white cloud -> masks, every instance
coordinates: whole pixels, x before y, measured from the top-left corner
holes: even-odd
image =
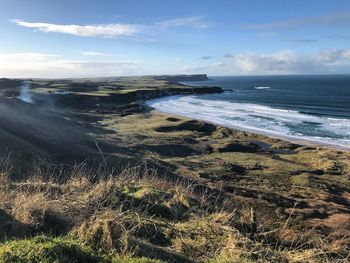
[[[81,77],[115,76],[126,75],[134,75],[140,66],[140,62],[123,60],[117,61],[102,62],[79,60],[70,60],[64,59],[57,55],[36,53],[14,53],[10,54],[0,54],[0,77],[13,77],[44,78]]]
[[[105,37],[109,38],[125,36],[131,36],[141,31],[140,30],[139,26],[135,25],[127,24],[110,24],[88,25],[65,25],[45,23],[29,22],[21,20],[15,19],[17,20],[11,20],[11,22],[23,27],[36,29],[43,32],[48,32],[61,33],[79,36],[90,37]]]
[[[242,54],[234,55],[231,59],[234,65],[241,69],[241,70],[245,72],[266,71],[277,71],[290,70],[296,58],[292,53],[286,52],[279,52],[281,53],[269,54],[268,55],[262,54]]]
[[[81,51],[79,52],[81,55],[88,56],[109,56],[109,54],[100,52],[90,51]]]
[[[95,51],[80,51],[79,53],[84,56],[93,57],[123,57],[122,55],[118,55],[107,53]]]
[[[204,29],[212,27],[214,23],[206,20],[200,16],[189,17],[179,18],[141,25],[142,24],[123,24],[119,23],[109,24],[92,24],[88,25],[66,24],[57,24],[42,22],[30,22],[18,19],[11,20],[9,21],[16,24],[16,25],[48,33],[59,33],[72,35],[86,37],[102,37],[106,38],[127,37],[133,36],[135,41],[140,41],[153,42],[157,40],[154,38],[146,38],[147,34],[152,35],[156,34],[168,29],[180,27],[184,27],[198,29]],[[141,35],[142,39],[136,37]]]
[[[192,17],[186,17],[167,20],[156,23],[156,25],[162,29],[167,29],[177,27],[188,27],[200,29],[204,29],[212,27],[214,24],[213,22],[205,20],[203,17],[199,16],[194,16]]]
[[[345,69],[350,70],[350,49],[348,50],[329,49],[313,54],[299,54],[289,51],[285,51],[268,54],[247,53],[243,54],[229,54],[225,55],[227,61],[220,65],[226,65],[226,68],[236,72],[250,74],[282,74],[305,73],[336,73],[340,71],[343,72]]]
[[[350,62],[350,50],[329,49],[318,53],[315,57],[316,60],[321,63],[328,63],[326,64],[333,63],[338,63],[343,61],[347,61]]]

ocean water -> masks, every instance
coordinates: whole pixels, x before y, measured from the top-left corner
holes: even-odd
[[[251,76],[229,77],[210,77],[209,81],[186,82],[185,84],[196,86],[220,86],[226,91],[221,94],[214,94],[195,96],[173,96],[151,100],[146,103],[155,109],[168,113],[207,121],[229,127],[299,142],[322,144],[350,150],[350,75],[324,75],[320,76]]]

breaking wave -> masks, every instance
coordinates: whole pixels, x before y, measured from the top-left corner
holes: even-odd
[[[255,88],[253,89],[260,90],[270,89],[272,87],[264,86],[259,86],[257,87],[253,87]]]

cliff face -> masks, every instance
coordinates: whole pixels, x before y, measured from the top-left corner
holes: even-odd
[[[159,80],[163,80],[174,83],[182,82],[187,81],[201,81],[208,80],[208,78],[206,74],[195,74],[193,75],[170,75],[156,76],[155,79]]]
[[[110,97],[111,100],[117,102],[129,102],[139,100],[156,98],[159,97],[176,95],[183,94],[199,94],[220,93],[224,91],[221,88],[217,87],[194,87],[192,88],[173,88],[158,90],[157,89],[151,90],[138,90],[136,91],[123,94],[112,94]]]
[[[96,96],[73,94],[63,95],[57,94],[49,96],[56,98],[54,99],[60,104],[75,106],[80,106],[84,107],[84,105],[89,106],[107,102],[128,103],[135,102],[138,100],[143,100],[166,96],[169,96],[183,94],[205,94],[220,93],[224,91],[219,87],[193,87],[191,88],[179,88],[157,89],[151,89],[137,90],[126,93],[116,94],[111,94],[108,96]]]

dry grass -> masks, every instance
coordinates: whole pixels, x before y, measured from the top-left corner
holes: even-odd
[[[0,192],[0,209],[10,216],[13,225],[10,232],[6,232],[6,238],[17,238],[30,237],[40,234],[59,236],[65,236],[87,246],[98,253],[126,258],[141,256],[156,258],[171,262],[337,262],[346,262],[349,258],[349,239],[323,235],[312,229],[302,232],[293,228],[292,215],[281,225],[262,225],[258,223],[256,212],[248,206],[245,216],[229,209],[230,206],[222,202],[217,202],[212,193],[195,191],[196,186],[186,181],[169,181],[157,177],[157,172],[144,166],[126,169],[120,174],[101,166],[97,169],[90,169],[84,164],[69,168],[63,167],[40,165],[34,171],[35,176],[22,181],[10,181],[9,176],[9,164],[5,162],[0,167],[2,182]]]

